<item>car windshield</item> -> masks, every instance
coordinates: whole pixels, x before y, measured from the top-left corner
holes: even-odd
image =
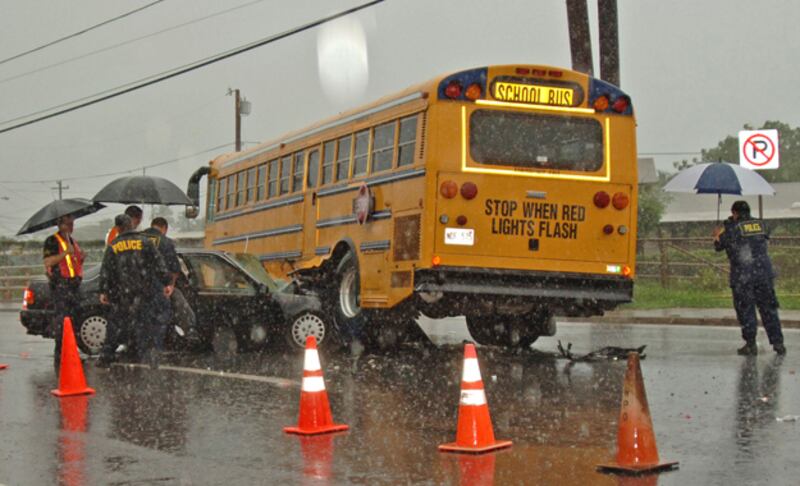
[[[279,291],[288,285],[288,283],[282,280],[273,278],[264,268],[260,261],[253,255],[242,253],[230,254],[237,262],[240,265],[254,278],[260,282],[266,285],[270,292]]]

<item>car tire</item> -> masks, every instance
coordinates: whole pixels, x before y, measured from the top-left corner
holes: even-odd
[[[100,309],[91,309],[83,314],[77,319],[78,323],[77,327],[74,331],[76,335],[76,341],[79,348],[82,352],[88,355],[96,355],[100,353],[105,342],[108,326],[108,319],[106,313]]]
[[[322,313],[313,311],[303,311],[296,315],[290,319],[284,333],[285,340],[288,346],[294,350],[301,350],[305,349],[307,337],[312,335],[316,338],[317,346],[321,350],[332,346],[335,339],[333,327],[329,321]]]

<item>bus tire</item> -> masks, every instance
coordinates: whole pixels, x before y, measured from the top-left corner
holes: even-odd
[[[468,330],[473,338],[478,344],[498,346],[516,349],[528,349],[539,337],[539,325],[531,319],[535,313],[529,313],[521,316],[503,315],[482,316],[478,315],[465,315]]]
[[[367,340],[366,329],[369,321],[367,312],[360,307],[360,278],[356,256],[351,252],[347,252],[337,265],[331,285],[326,293],[327,297],[322,301],[329,310],[328,314],[334,317],[338,332],[344,343],[351,345],[358,342],[366,346]]]

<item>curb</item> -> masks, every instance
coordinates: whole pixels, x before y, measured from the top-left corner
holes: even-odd
[[[732,317],[728,318],[702,318],[680,317],[632,316],[604,316],[602,317],[576,318],[570,317],[560,318],[559,321],[570,322],[585,322],[609,324],[634,324],[657,325],[686,325],[725,327],[739,327],[738,319]],[[796,329],[800,328],[800,321],[796,320],[781,320],[781,328]]]

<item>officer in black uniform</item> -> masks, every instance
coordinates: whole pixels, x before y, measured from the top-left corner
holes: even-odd
[[[162,217],[157,217],[152,220],[150,228],[146,229],[142,233],[147,236],[158,250],[164,260],[166,267],[172,278],[171,284],[174,288],[176,281],[181,272],[181,267],[178,259],[174,241],[167,236],[168,228],[168,221]],[[199,339],[195,327],[195,315],[182,292],[176,287],[167,303],[169,308],[159,314],[166,319],[164,326],[168,325],[173,313],[190,341],[195,342]]]
[[[106,249],[101,269],[99,285],[101,302],[114,305],[114,321],[117,326],[124,326],[131,330],[135,336],[140,358],[148,356],[152,368],[157,367],[157,357],[163,341],[164,331],[163,318],[159,315],[164,306],[157,303],[166,301],[173,290],[171,277],[160,254],[150,240],[144,235],[134,231],[129,217],[120,214],[115,222],[122,222],[124,230]],[[104,365],[112,360],[117,343],[109,338],[104,346],[99,364]]]
[[[745,201],[736,201],[731,208],[732,215],[725,221],[723,227],[716,228],[714,243],[716,251],[725,250],[730,263],[730,286],[732,290],[735,310],[740,324],[745,345],[736,352],[741,355],[757,355],[756,337],[757,329],[756,307],[757,306],[770,343],[779,355],[786,354],[778,311],[779,304],[774,289],[773,283],[775,275],[767,250],[768,236],[764,222],[751,217],[749,204]]]

